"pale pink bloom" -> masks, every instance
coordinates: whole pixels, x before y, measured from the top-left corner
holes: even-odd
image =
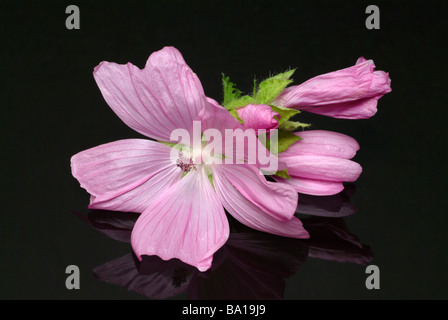
[[[144,255],[157,255],[165,260],[177,258],[204,271],[211,267],[213,254],[226,242],[229,235],[229,227],[224,208],[240,222],[255,229],[288,237],[307,238],[309,234],[303,229],[301,221],[293,216],[297,205],[297,192],[289,185],[266,181],[256,165],[244,164],[238,165],[194,164],[180,153],[176,162],[171,159],[171,147],[159,142],[142,139],[128,139],[109,143],[79,153],[71,158],[72,173],[92,196],[89,208],[141,213],[132,231],[131,244],[139,259]],[[94,69],[94,77],[106,101],[123,122],[136,131],[155,140],[169,142],[172,131],[181,128],[191,132],[193,128],[193,121],[200,121],[203,129],[214,128],[219,130],[243,128],[240,123],[214,101],[206,97],[198,77],[187,65],[179,51],[172,47],[167,47],[152,54],[142,70],[130,63],[123,65],[104,61]]]
[[[256,105],[250,104],[242,108],[237,109],[238,116],[244,121],[244,128],[251,128],[255,130],[263,129],[267,130],[274,129],[278,128],[278,120],[279,114],[273,111],[271,107],[267,105],[260,104]]]
[[[307,131],[293,133],[303,139],[294,143],[285,151],[279,154],[280,160],[286,164],[288,173],[292,179],[276,178],[279,181],[292,185],[298,192],[313,195],[331,195],[336,194],[343,190],[343,182],[353,182],[358,178],[362,170],[361,166],[357,163],[351,160],[359,149],[359,144],[352,138],[346,135],[334,132],[321,130],[311,130]]]
[[[372,117],[377,111],[377,104],[379,99],[385,94],[391,91],[391,81],[387,72],[381,71],[375,71],[375,66],[373,60],[367,60],[362,57],[359,58],[354,66],[317,76],[299,85],[288,87],[276,98],[273,104],[279,106],[297,109],[328,116],[336,118],[353,119],[364,119]]]

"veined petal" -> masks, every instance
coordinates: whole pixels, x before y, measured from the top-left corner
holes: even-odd
[[[291,145],[288,149],[280,154],[280,158],[292,156],[309,154],[310,155],[318,155],[335,157],[347,159],[350,159],[355,156],[360,147],[356,140],[346,135],[336,132],[321,130],[308,130],[310,131],[297,132],[293,133],[303,139],[300,140]]]
[[[132,247],[139,258],[143,255],[156,255],[165,260],[177,258],[186,263],[197,267],[201,272],[210,268],[214,254],[226,241],[229,235],[229,225],[223,208],[208,178],[205,168],[201,167],[196,171],[192,171],[160,196],[141,214],[134,227],[131,238]]]
[[[280,183],[267,181],[265,177],[259,173],[259,169],[253,165],[220,165],[213,167],[213,172],[225,177],[242,195],[256,206],[263,212],[276,219],[282,221],[290,220],[293,216],[297,207],[298,195],[294,189],[287,185]]]
[[[290,87],[285,89],[274,102],[276,105],[293,108],[337,118],[352,119],[364,119],[369,118],[376,113],[378,100],[385,94],[391,92],[391,81],[387,72],[381,71],[375,71],[375,66],[372,60],[367,60],[361,57],[359,58],[354,66],[336,71],[317,76],[299,85]]]
[[[146,136],[163,141],[170,141],[171,132],[175,129],[182,128],[191,132],[194,120],[200,120],[198,113],[207,102],[199,79],[185,63],[180,53],[174,47],[166,47],[161,50],[153,53],[148,59],[145,68],[141,70],[130,63],[123,65],[107,62],[103,62],[94,69],[94,77],[106,101],[113,110],[129,127]]]
[[[377,108],[378,100],[383,96],[377,96],[375,97],[366,98],[352,101],[330,104],[322,106],[312,106],[300,107],[301,110],[310,112],[335,118],[344,119],[367,119],[373,116],[377,113]]]
[[[348,182],[356,181],[361,173],[362,169],[360,165],[353,161],[341,158],[313,155],[299,155],[291,157],[286,157],[282,159],[287,165],[289,175],[292,177],[297,177],[318,180],[341,182],[343,181]]]
[[[289,87],[284,90],[276,100],[277,105],[285,107],[295,107],[314,106],[351,101],[366,97],[372,82],[374,66],[372,60],[367,60],[353,66],[314,77],[299,85]]]
[[[293,187],[297,192],[306,194],[319,196],[332,195],[336,194],[340,192],[344,189],[342,182],[326,181],[310,179],[303,178],[294,176],[289,179],[280,178],[274,176],[275,180],[282,183],[285,183]]]
[[[71,157],[72,174],[92,196],[89,208],[142,213],[152,200],[167,188],[180,179],[182,172],[170,158],[171,148],[163,144],[148,140],[138,139],[126,139],[104,144],[81,152]]]
[[[278,167],[274,172],[278,170],[282,170],[286,168],[284,164],[260,142],[254,129],[250,128],[246,128],[237,120],[224,108],[211,98],[207,98],[209,105],[201,111],[201,126],[204,130],[204,136],[208,139],[213,141],[216,138],[207,133],[206,129],[216,129],[220,134],[220,150],[215,150],[215,152],[226,156],[226,163],[237,164],[247,163],[257,165],[260,169],[271,170],[271,166],[275,161]]]
[[[303,227],[301,222],[298,218],[293,217],[286,221],[281,221],[269,215],[263,211],[236,188],[226,176],[227,172],[226,170],[221,170],[226,166],[217,166],[212,169],[213,175],[214,187],[222,203],[228,212],[236,219],[243,224],[249,227],[260,231],[293,238],[308,238],[309,236],[307,232]]]

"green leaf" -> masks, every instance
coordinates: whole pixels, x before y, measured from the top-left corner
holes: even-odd
[[[272,135],[268,140],[267,137],[267,133],[262,134],[258,135],[258,138],[263,145],[272,153],[276,155],[288,149],[290,145],[302,139],[298,136],[288,131],[278,129],[275,133],[277,137],[277,151],[274,144],[271,148],[272,139],[276,136]]]
[[[310,124],[307,124],[296,121],[283,121],[279,128],[286,131],[293,131],[299,128],[305,128],[311,126]]]
[[[302,139],[301,138],[291,132],[282,130],[278,130],[278,153],[285,151],[289,148],[289,146],[298,141]]]
[[[261,104],[268,104],[278,96],[282,92],[284,88],[292,82],[291,77],[295,70],[295,69],[282,73],[278,74],[267,79],[263,81],[259,84],[258,90],[254,97],[257,102]]]
[[[241,96],[241,91],[236,88],[234,83],[231,82],[228,76],[225,76],[223,72],[222,75],[222,79],[224,98],[223,103],[222,103],[224,107],[234,100],[240,98]]]
[[[229,113],[235,118],[242,124],[245,122],[239,117],[239,116],[236,109],[232,109],[228,111],[230,112]]]
[[[233,110],[246,106],[250,104],[257,104],[257,103],[253,97],[246,95],[244,96],[233,100],[224,107],[228,110]]]
[[[280,73],[265,80],[273,79],[288,80],[290,80],[290,78],[294,73],[296,69],[292,69],[285,72],[281,73]]]
[[[274,175],[279,177],[287,179],[291,179],[291,176],[288,174],[287,169],[285,169],[283,170],[277,171]]]
[[[300,111],[293,109],[271,105],[271,109],[275,112],[279,113],[279,114],[281,118],[276,120],[280,121],[279,122],[279,126],[281,126],[284,122],[288,121],[291,117],[299,113],[300,113]]]

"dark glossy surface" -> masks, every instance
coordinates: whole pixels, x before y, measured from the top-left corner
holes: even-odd
[[[67,30],[65,9],[70,3],[62,1],[2,1],[0,5],[2,140],[2,213],[0,217],[0,299],[144,299],[155,296],[154,287],[159,285],[158,298],[225,298],[236,294],[235,298],[335,299],[447,299],[447,291],[447,182],[446,121],[448,113],[446,94],[446,15],[435,0],[417,6],[405,1],[376,2],[381,11],[381,30],[366,30],[364,10],[370,2],[354,1],[273,1],[221,2],[213,4],[209,1],[75,1],[81,12],[81,30]],[[254,232],[236,224],[229,242],[216,254],[216,263],[208,273],[201,274],[182,264],[149,259],[137,264],[127,241],[135,214],[87,212],[88,196],[71,175],[69,161],[73,154],[90,147],[125,138],[142,138],[119,120],[104,101],[92,77],[93,67],[104,60],[143,66],[149,54],[166,45],[176,46],[201,80],[208,96],[221,100],[221,71],[243,90],[250,91],[254,75],[259,79],[291,67],[298,67],[293,80],[297,84],[317,75],[352,65],[360,55],[374,59],[377,69],[388,71],[392,80],[392,92],[380,100],[378,114],[370,120],[339,120],[303,113],[299,117],[315,129],[333,130],[353,136],[362,146],[355,158],[365,169],[352,191],[327,200],[303,196],[299,206],[304,223],[315,236],[309,241],[284,239]],[[366,290],[365,264],[376,264],[381,270],[381,289]],[[65,289],[65,268],[73,263],[81,270],[81,290]],[[333,217],[304,216],[313,213],[331,212]]]

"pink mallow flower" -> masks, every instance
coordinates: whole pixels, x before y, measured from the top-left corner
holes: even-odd
[[[271,107],[267,105],[260,104],[254,105],[255,104],[250,104],[242,108],[237,109],[238,116],[244,121],[244,128],[253,128],[257,133],[259,129],[263,129],[267,130],[274,129],[278,128],[279,123],[278,121],[279,113],[273,111]]]
[[[242,223],[254,229],[283,236],[297,238],[309,238],[299,219],[294,217],[298,196],[294,188],[286,184],[267,181],[255,164],[196,164],[180,152],[176,161],[171,158],[172,148],[166,144],[146,139],[126,139],[105,144],[80,152],[71,158],[72,174],[91,195],[89,208],[141,213],[132,231],[131,242],[134,251],[139,259],[144,255],[157,255],[165,260],[176,258],[203,271],[210,268],[214,253],[227,241],[229,234],[229,225],[224,209]],[[214,101],[206,97],[198,77],[187,65],[179,51],[172,47],[166,47],[161,50],[151,54],[142,70],[130,63],[123,65],[104,61],[94,69],[94,77],[106,101],[119,118],[131,128],[147,137],[160,141],[170,142],[170,136],[173,130],[183,128],[193,135],[193,121],[200,121],[203,129],[213,128],[218,130],[243,128],[240,123]]]
[[[299,85],[292,86],[287,88],[277,97],[273,103],[274,105],[302,110],[318,114],[336,118],[351,119],[364,119],[372,117],[377,111],[377,105],[378,101],[382,96],[391,91],[391,81],[387,72],[381,71],[375,71],[375,66],[373,60],[367,60],[362,57],[359,58],[354,66],[317,76]]]
[[[319,130],[308,130],[294,133],[303,139],[292,144],[286,151],[279,153],[279,159],[286,164],[288,173],[292,179],[280,178],[275,177],[277,181],[289,184],[295,188],[298,192],[313,195],[333,195],[338,193],[344,189],[343,182],[353,182],[358,178],[362,171],[361,165],[351,160],[359,149],[359,145],[355,139],[343,134],[329,131]]]

